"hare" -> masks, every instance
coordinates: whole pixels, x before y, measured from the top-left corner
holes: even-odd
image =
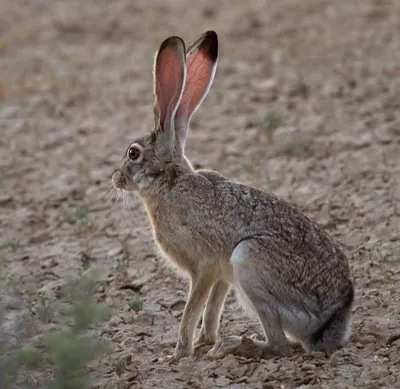
[[[340,248],[315,222],[278,197],[244,184],[232,181],[220,174],[210,170],[195,170],[185,155],[185,142],[190,120],[208,92],[215,75],[218,55],[218,39],[215,31],[207,31],[186,50],[184,41],[176,35],[163,41],[155,57],[154,72],[154,102],[155,124],[152,131],[130,144],[120,167],[112,176],[113,185],[119,189],[139,192],[152,226],[155,241],[167,257],[186,273],[190,281],[190,290],[179,329],[179,335],[172,361],[176,361],[193,353],[194,348],[204,345],[215,345],[208,354],[215,359],[224,356],[244,340],[240,337],[227,337],[216,342],[222,307],[232,285],[245,307],[257,316],[264,332],[265,340],[253,340],[255,346],[268,354],[286,356],[291,354],[291,346],[288,339],[296,340],[307,350],[331,351],[341,347],[347,341],[354,295],[354,289],[347,260]],[[205,304],[201,328],[197,337],[193,343],[194,332]]]

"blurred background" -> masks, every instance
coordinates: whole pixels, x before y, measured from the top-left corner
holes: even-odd
[[[5,325],[10,332],[25,317],[35,328],[23,336],[25,344],[32,344],[49,331],[66,325],[57,313],[48,316],[47,309],[58,312],[61,285],[70,277],[81,276],[94,267],[103,267],[104,273],[93,290],[95,302],[107,305],[113,313],[97,336],[110,343],[110,355],[87,367],[94,387],[171,388],[278,388],[393,387],[400,377],[398,369],[399,341],[400,233],[400,2],[396,0],[234,0],[194,1],[172,0],[51,0],[0,0],[0,250],[2,301],[6,308]],[[110,178],[131,140],[153,128],[152,73],[154,54],[162,40],[171,35],[180,35],[188,45],[209,28],[218,32],[220,57],[213,88],[193,119],[187,143],[187,155],[197,167],[216,169],[227,176],[277,193],[317,220],[341,244],[349,256],[357,288],[352,337],[348,347],[329,360],[315,355],[311,362],[301,355],[288,362],[262,361],[253,366],[251,361],[233,355],[222,361],[185,360],[172,370],[156,359],[173,351],[187,289],[185,278],[167,265],[156,249],[138,196],[118,196],[109,189]],[[223,332],[230,334],[261,332],[259,326],[239,309],[231,293],[223,317]],[[49,357],[30,375],[37,388],[54,376],[54,364]]]

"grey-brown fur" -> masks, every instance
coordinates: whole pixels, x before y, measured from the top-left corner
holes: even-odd
[[[215,344],[221,310],[230,286],[234,286],[245,307],[257,314],[265,334],[266,342],[254,341],[255,345],[267,352],[284,355],[291,353],[286,334],[302,343],[307,350],[331,350],[341,346],[347,339],[354,292],[346,257],[335,242],[313,221],[274,195],[227,179],[217,172],[202,170],[194,171],[183,150],[190,118],[199,105],[192,104],[190,98],[197,96],[199,103],[205,97],[212,82],[216,67],[218,43],[215,32],[206,32],[185,52],[183,40],[173,37],[163,42],[156,60],[155,81],[165,80],[167,91],[155,90],[156,123],[154,131],[133,142],[142,150],[137,161],[125,157],[121,168],[113,174],[113,183],[117,188],[138,191],[143,200],[152,225],[155,240],[167,257],[187,273],[190,280],[190,292],[180,325],[179,336],[173,359],[177,360],[192,353],[195,328],[204,305],[208,300],[203,316],[203,324],[194,345]],[[209,354],[218,357],[240,342],[240,338],[231,337],[216,344]],[[166,77],[173,71],[177,72],[176,85]],[[173,64],[171,69],[164,70],[163,62]],[[166,96],[175,96],[175,101],[167,101]],[[186,103],[191,109],[180,109]],[[165,116],[165,123],[159,123]]]

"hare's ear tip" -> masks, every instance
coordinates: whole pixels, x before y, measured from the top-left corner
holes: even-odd
[[[210,30],[204,33],[204,40],[209,42],[208,43],[209,49],[213,63],[217,60],[218,56],[218,37],[217,33],[213,30]]]
[[[161,43],[160,48],[164,48],[168,46],[180,46],[184,48],[185,48],[185,44],[182,38],[178,36],[172,36],[167,38]]]
[[[209,38],[212,39],[218,40],[218,33],[217,35],[216,31],[212,30],[209,30],[205,32],[204,35]]]

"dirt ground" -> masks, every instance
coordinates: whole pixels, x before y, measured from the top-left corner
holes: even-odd
[[[101,266],[107,271],[96,296],[113,309],[113,316],[99,331],[100,336],[111,343],[112,354],[94,363],[90,370],[95,388],[230,388],[234,389],[313,388],[400,388],[400,2],[396,0],[258,0],[170,1],[150,0],[62,0],[0,0],[0,219],[1,281],[6,287],[2,297],[8,308],[19,314],[28,302],[42,295],[55,300],[60,283],[80,270]],[[219,170],[224,175],[277,193],[318,221],[343,246],[349,258],[357,290],[349,345],[330,356],[298,352],[293,358],[256,359],[233,354],[217,361],[205,359],[206,348],[170,367],[161,360],[173,351],[187,290],[186,278],[167,265],[155,246],[139,197],[135,197],[104,199],[111,176],[131,140],[152,127],[152,64],[154,53],[161,41],[169,35],[180,35],[189,43],[209,28],[219,33],[220,59],[213,87],[193,120],[187,143],[187,155],[196,165]],[[221,326],[222,333],[230,335],[260,333],[259,324],[242,311],[231,292],[227,300]],[[93,228],[82,232],[77,227],[82,212]],[[118,376],[112,364],[127,357],[126,369]],[[144,307],[136,312],[129,306],[132,299],[141,299]]]

